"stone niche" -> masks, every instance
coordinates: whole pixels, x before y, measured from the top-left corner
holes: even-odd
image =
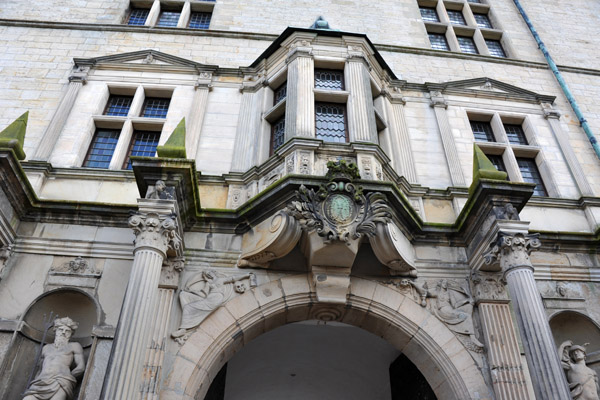
[[[92,334],[93,326],[101,323],[101,313],[96,301],[89,295],[80,289],[57,289],[45,293],[36,299],[29,307],[23,317],[19,328],[13,338],[10,347],[0,370],[0,399],[20,399],[23,392],[32,373],[37,375],[36,356],[41,344],[45,328],[44,321],[52,321],[57,317],[63,317],[67,316],[78,322],[79,326],[72,336],[71,341],[77,341],[83,346],[85,361],[89,360],[91,346],[93,342]],[[54,339],[54,331],[50,328],[47,333],[43,343],[52,343]],[[78,398],[81,383],[80,379],[75,389],[74,398]]]
[[[587,316],[579,312],[573,311],[563,311],[554,315],[550,320],[550,325],[555,342],[557,346],[568,340],[572,341],[575,345],[585,345],[586,349],[586,365],[591,368],[600,376],[600,329],[596,323]]]

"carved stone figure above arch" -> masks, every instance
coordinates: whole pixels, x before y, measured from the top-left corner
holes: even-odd
[[[203,398],[212,380],[225,362],[247,343],[264,332],[285,324],[322,316],[327,320],[335,320],[362,328],[383,338],[400,350],[413,362],[425,377],[439,399],[464,399],[477,398],[484,399],[492,397],[475,362],[465,347],[447,327],[428,311],[397,291],[379,283],[358,278],[351,278],[350,293],[344,306],[333,305],[326,309],[319,305],[314,305],[314,293],[306,275],[296,275],[282,278],[254,288],[231,300],[204,320],[177,353],[172,370],[161,393],[161,399],[186,399]]]

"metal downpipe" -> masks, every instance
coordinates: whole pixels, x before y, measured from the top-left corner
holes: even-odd
[[[519,0],[513,0],[515,4],[534,37],[548,64],[576,115],[597,156],[600,160],[600,146],[578,105],[566,82],[564,80],[559,70],[548,51],[546,47],[533,25],[527,14],[521,5]]]

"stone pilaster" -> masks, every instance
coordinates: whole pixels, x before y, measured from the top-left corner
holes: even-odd
[[[152,333],[156,311],[159,281],[162,267],[168,251],[178,251],[182,245],[177,226],[177,221],[175,217],[176,205],[175,201],[138,199],[140,212],[129,219],[129,224],[135,234],[134,261],[123,303],[111,354],[111,358],[102,393],[101,399],[134,399],[139,397],[142,368]]]
[[[505,278],[513,304],[520,333],[531,375],[536,398],[541,399],[570,399],[570,392],[561,365],[540,295],[535,282],[533,274],[534,269],[529,257],[530,252],[542,246],[537,235],[530,235],[525,232],[508,234],[501,231],[498,235],[489,252],[484,255],[487,264],[499,263]]]
[[[209,93],[212,88],[211,84],[212,74],[209,72],[202,72],[196,84],[188,126],[186,142],[188,143],[186,151],[189,159],[195,159],[198,151],[202,126],[208,101]]]
[[[259,117],[261,113],[260,107],[262,102],[262,92],[251,89],[242,89],[242,98],[234,148],[235,157],[233,158],[231,170],[235,172],[245,172],[255,164],[256,157],[258,150],[259,140],[258,136],[260,125],[260,121]]]
[[[311,137],[315,137],[314,94],[314,62],[312,56],[312,49],[307,41],[300,41],[293,44],[288,59],[288,73],[285,128],[285,142],[291,138],[300,136]]]
[[[141,390],[141,400],[158,400],[160,387],[161,374],[168,338],[168,329],[175,292],[178,286],[180,273],[183,269],[184,265],[184,261],[182,258],[168,259],[162,269],[159,285],[157,305],[152,319],[153,323],[151,340],[147,348],[143,366]]]
[[[54,115],[42,137],[34,155],[33,160],[48,161],[62,131],[68,117],[72,109],[78,94],[82,86],[86,83],[89,67],[78,67],[69,77],[69,84],[65,93]]]
[[[431,92],[431,107],[433,107],[439,128],[443,146],[446,157],[453,186],[466,186],[466,182],[462,170],[455,142],[447,115],[447,104],[440,92]]]
[[[521,360],[521,356],[510,310],[508,295],[499,273],[489,273],[477,272],[472,274],[473,291],[478,309],[485,341],[493,386],[497,400],[530,400],[524,369]]]
[[[351,55],[347,60],[344,73],[345,73],[346,86],[350,93],[348,100],[348,123],[350,138],[350,142],[363,142],[378,143],[374,107],[367,63],[362,53],[355,54],[351,51]]]
[[[411,183],[417,183],[417,177],[410,139],[406,122],[405,114],[404,110],[405,100],[401,95],[397,88],[392,88],[387,92],[388,98],[386,102],[389,110],[390,120],[390,138],[392,150],[393,164],[399,175],[404,176]]]

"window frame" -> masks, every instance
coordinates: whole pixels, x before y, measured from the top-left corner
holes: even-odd
[[[344,143],[349,143],[350,139],[349,135],[348,122],[348,113],[347,104],[338,102],[323,101],[319,101],[315,100],[315,109],[314,113],[315,123],[315,138],[321,140],[325,143],[333,143],[337,144]],[[341,107],[345,111],[343,112],[344,126],[344,142],[332,141],[326,140],[322,138],[319,138],[318,132],[317,121],[317,107],[320,105]]]

